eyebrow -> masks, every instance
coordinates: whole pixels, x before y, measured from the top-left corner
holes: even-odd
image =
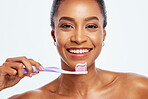
[[[61,17],[59,20],[59,22],[62,20],[74,21],[74,19],[70,17]]]
[[[84,21],[97,20],[99,21],[99,18],[98,17],[92,16],[93,17],[88,17],[84,19]],[[74,18],[68,17],[62,17],[59,19],[59,22],[62,20],[74,21],[73,22],[75,21]]]
[[[99,21],[99,18],[94,16],[93,17],[89,17],[84,19],[86,21],[95,20]]]

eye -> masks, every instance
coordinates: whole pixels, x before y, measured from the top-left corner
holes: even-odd
[[[69,28],[73,28],[73,26],[69,24],[63,24],[59,26],[62,28],[66,28],[64,29]]]
[[[91,28],[89,29],[98,28],[98,26],[96,25],[87,25],[86,28]]]

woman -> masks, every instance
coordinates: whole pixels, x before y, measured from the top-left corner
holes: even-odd
[[[107,23],[106,20],[106,13],[103,0],[55,0],[52,11],[51,18],[51,23],[52,29],[51,34],[59,53],[61,57],[61,63],[62,69],[70,71],[74,71],[77,63],[82,63],[86,62],[87,64],[88,74],[84,75],[71,75],[61,74],[57,79],[50,83],[36,90],[27,92],[19,95],[12,96],[10,99],[52,99],[99,99],[148,99],[148,79],[145,77],[139,75],[127,73],[119,73],[102,70],[95,67],[95,60],[99,55],[101,51],[106,34],[105,28]],[[32,59],[28,59],[25,57],[18,57],[16,58],[11,58],[7,59],[5,63],[0,67],[0,84],[1,90],[12,86],[16,84],[25,76],[29,76],[31,76],[37,73],[32,73],[32,65],[38,69],[43,71],[43,68],[40,63],[37,62]],[[26,75],[24,75],[23,65],[27,68],[28,72]]]

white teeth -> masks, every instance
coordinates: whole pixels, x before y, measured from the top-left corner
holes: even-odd
[[[82,49],[81,48],[80,53],[83,53]]]
[[[74,49],[70,49],[69,52],[79,54],[86,53],[90,51],[90,49],[80,49],[74,50],[76,49],[72,50]]]
[[[79,50],[76,50],[76,53],[79,53]]]

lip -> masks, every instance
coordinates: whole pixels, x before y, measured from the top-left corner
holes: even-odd
[[[93,49],[94,48],[83,47],[79,48],[75,47],[70,47],[72,48],[67,48],[66,51],[70,57],[75,58],[80,58],[78,59],[83,58],[84,58],[88,56],[91,52]],[[71,50],[69,49],[76,49],[74,50],[79,49],[92,49],[90,51],[86,53],[82,53],[78,54],[71,53],[68,51],[67,50],[67,49]]]

